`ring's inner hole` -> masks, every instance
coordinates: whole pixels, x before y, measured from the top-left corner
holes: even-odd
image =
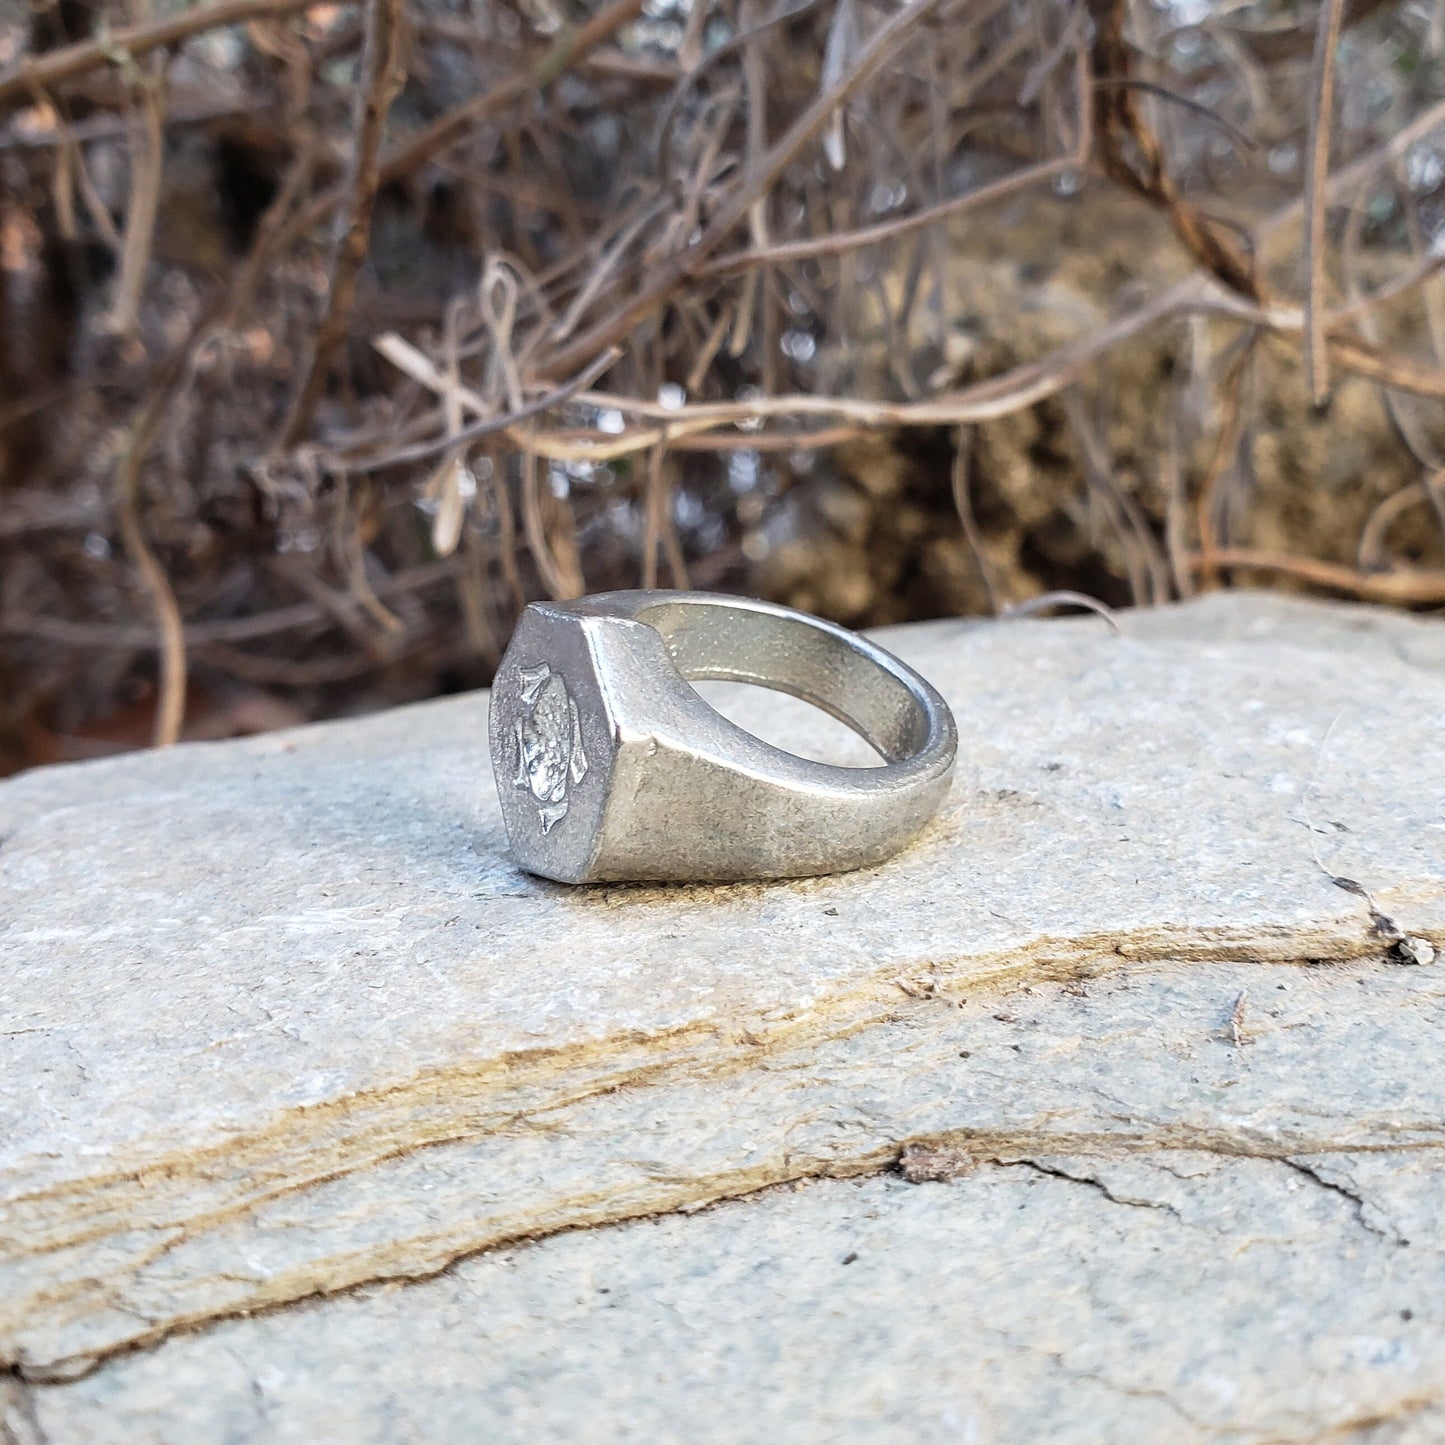
[[[682,675],[695,685],[725,683],[731,692],[701,692],[711,705],[749,732],[795,755],[831,762],[817,757],[818,741],[842,737],[849,724],[839,723],[842,732],[833,733],[831,723],[846,718],[863,740],[868,755],[860,757],[850,741],[848,751],[856,766],[876,765],[879,758],[895,761],[914,755],[926,742],[927,716],[905,682],[852,642],[817,623],[752,609],[673,598],[642,609],[636,618],[658,630]],[[746,693],[770,692],[765,703],[760,697],[744,701]],[[792,740],[780,742],[774,731],[781,725]],[[826,733],[815,711],[831,718]],[[746,716],[732,712],[733,707],[743,708]],[[823,742],[834,753],[832,741]]]
[[[887,760],[856,731],[823,709],[794,696],[764,686],[698,679],[690,685],[719,713],[748,732],[775,747],[805,759],[838,766],[866,768],[882,766]]]

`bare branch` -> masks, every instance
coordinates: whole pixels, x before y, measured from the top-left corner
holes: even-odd
[[[126,58],[134,60],[210,30],[266,18],[282,18],[317,5],[321,0],[219,0],[213,4],[178,10],[154,20],[146,20],[87,41],[80,42],[22,60],[0,75],[0,112],[25,102],[35,95],[107,63],[116,63]]]
[[[859,51],[854,65],[833,87],[815,99],[728,196],[700,237],[659,269],[634,298],[612,316],[546,359],[551,376],[585,365],[595,354],[622,339],[641,321],[654,311],[683,277],[693,275],[748,214],[756,200],[804,148],[822,132],[837,109],[895,56],[915,25],[943,0],[912,0],[885,22]]]
[[[348,186],[350,198],[343,229],[334,255],[326,310],[318,329],[312,355],[279,437],[281,447],[293,445],[305,432],[332,365],[346,337],[358,278],[370,244],[371,215],[379,185],[379,155],[387,114],[405,79],[403,28],[405,0],[367,0],[366,35],[356,107],[356,140]]]
[[[1344,10],[1344,0],[1324,0],[1321,10],[1313,65],[1311,92],[1313,97],[1305,194],[1305,255],[1308,284],[1305,308],[1304,363],[1314,404],[1322,405],[1328,394],[1328,351],[1325,335],[1326,246],[1326,186],[1329,168],[1330,140],[1333,123],[1335,64]]]
[[[108,330],[124,336],[132,336],[138,328],[142,293],[151,256],[162,178],[165,112],[165,75],[162,57],[156,57],[133,91],[135,110],[130,119],[131,147],[131,178],[119,272],[113,304],[105,323]]]
[[[1445,571],[1402,569],[1378,573],[1367,573],[1342,565],[1278,552],[1226,547],[1215,552],[1212,559],[1215,565],[1281,574],[1369,601],[1398,605],[1445,605]]]

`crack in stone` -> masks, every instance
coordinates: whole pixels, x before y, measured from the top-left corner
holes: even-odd
[[[1070,1365],[1061,1352],[1050,1356],[1064,1373],[1072,1379],[1089,1381],[1105,1389],[1128,1398],[1154,1401],[1164,1405],[1195,1429],[1213,1433],[1238,1435],[1233,1429],[1226,1431],[1202,1421],[1188,1411],[1165,1390],[1126,1385],[1112,1379],[1100,1372],[1081,1369]]]
[[[1323,1434],[1315,1430],[1306,1436],[1272,1436],[1262,1445],[1320,1445],[1327,1441],[1348,1439],[1357,1442],[1362,1432],[1375,1431],[1384,1426],[1402,1422],[1437,1408],[1440,1398],[1434,1395],[1410,1396],[1388,1410],[1372,1412],[1340,1422]]]
[[[1356,1222],[1366,1231],[1387,1242],[1406,1247],[1410,1243],[1396,1229],[1387,1230],[1372,1222],[1367,1215],[1367,1210],[1379,1211],[1367,1198],[1346,1186],[1326,1177],[1313,1167],[1296,1157],[1280,1156],[1279,1162],[1299,1174],[1309,1179],[1319,1187],[1348,1201],[1353,1205]]]
[[[865,1177],[896,1171],[903,1151],[914,1145],[954,1150],[1000,1167],[1026,1166],[1037,1173],[1092,1188],[1116,1205],[1167,1213],[1193,1229],[1173,1204],[1119,1195],[1097,1178],[1042,1163],[1033,1153],[1045,1146],[1045,1156],[1091,1155],[1106,1159],[1167,1154],[1182,1150],[1229,1160],[1255,1159],[1281,1163],[1355,1204],[1361,1226],[1378,1237],[1404,1244],[1362,1218],[1366,1201],[1288,1155],[1246,1139],[1164,1131],[1147,1137],[1007,1136],[962,1130],[877,1145],[849,1159],[814,1160],[812,1166],[748,1180],[745,1171],[717,1188],[700,1190],[695,1197],[646,1206],[584,1213],[565,1223],[500,1233],[475,1245],[464,1245],[424,1263],[393,1267],[331,1284],[315,1284],[282,1298],[255,1299],[162,1320],[134,1311],[115,1288],[105,1290],[106,1303],[151,1326],[144,1332],[82,1354],[39,1360],[21,1358],[5,1362],[23,1379],[34,1384],[58,1384],[86,1376],[118,1357],[159,1347],[172,1337],[209,1328],[224,1321],[272,1313],[319,1300],[348,1295],[380,1283],[412,1284],[433,1279],[482,1255],[516,1247],[525,1247],[581,1230],[607,1228],[675,1214],[689,1214],[779,1188],[811,1181]],[[1444,1140],[1388,1147],[1347,1146],[1348,1153],[1409,1152],[1440,1148]],[[164,1255],[179,1241],[171,1239],[158,1249]],[[1324,1152],[1319,1140],[1309,1152]],[[1271,1141],[1287,1149],[1287,1140]]]
[[[515,1209],[436,1234],[392,1239],[386,1251],[365,1258],[318,1255],[288,1279],[271,1278],[247,1301],[227,1302],[184,1313],[142,1314],[126,1304],[124,1287],[106,1292],[105,1303],[143,1323],[144,1331],[76,1355],[21,1356],[18,1361],[27,1380],[47,1380],[95,1368],[106,1359],[133,1349],[150,1349],[172,1334],[206,1327],[217,1321],[365,1287],[380,1280],[423,1280],[482,1253],[569,1232],[701,1208],[784,1183],[864,1175],[896,1167],[900,1151],[916,1145],[1003,1164],[1026,1162],[1040,1172],[1088,1185],[1122,1206],[1163,1210],[1186,1222],[1173,1205],[1118,1194],[1098,1179],[1039,1163],[1039,1157],[1101,1156],[1108,1159],[1185,1150],[1226,1158],[1282,1160],[1356,1203],[1362,1226],[1383,1238],[1390,1237],[1364,1217],[1364,1201],[1289,1158],[1293,1155],[1398,1152],[1441,1148],[1440,1123],[1419,1117],[1411,1126],[1416,1138],[1379,1141],[1257,1129],[1246,1121],[1210,1130],[1182,1121],[1151,1120],[1108,1091],[1092,1086],[1091,1095],[1113,1106],[1115,1128],[1072,1134],[1037,1129],[957,1129],[889,1137],[890,1119],[865,1112],[839,1121],[843,1137],[803,1148],[799,1159],[787,1148],[773,1168],[750,1164],[695,1178],[666,1174],[646,1181],[651,1189],[593,1193],[586,1207],[560,1223],[556,1213],[531,1229]],[[181,1231],[141,1255],[124,1274],[132,1276],[218,1223],[247,1217],[278,1198],[307,1193],[348,1175],[477,1135],[425,1139],[336,1170],[264,1190],[227,1207],[175,1222]],[[567,1110],[619,1089],[605,1074],[543,1110],[494,1110],[482,1137],[560,1117],[565,1131]],[[752,1067],[766,1074],[783,1061],[744,1048],[728,1070],[709,1071],[713,1080]],[[620,1087],[645,1091],[667,1082],[673,1059],[652,1070],[638,1069]],[[49,1298],[64,1304],[68,1295],[94,1287],[94,1282],[78,1276]],[[1299,1104],[1299,1114],[1338,1127],[1337,1117]],[[250,1276],[221,1270],[215,1278],[253,1284]],[[918,1013],[938,1006],[931,999],[916,1006]],[[1044,1110],[1033,1121],[1048,1123],[1054,1117]]]
[[[361,1152],[320,1175],[293,1178],[258,1195],[246,1195],[197,1217],[221,1218],[250,1211],[258,1201],[281,1196],[428,1149],[500,1135],[523,1121],[634,1085],[666,1085],[677,1072],[721,1078],[745,1068],[758,1068],[768,1052],[834,1041],[900,1020],[894,1012],[879,1005],[893,982],[887,978],[867,980],[862,988],[829,999],[812,1026],[789,1020],[781,1025],[747,1032],[704,1062],[683,1053],[695,1038],[710,1038],[710,1030],[698,1024],[647,1039],[627,1039],[628,1052],[666,1042],[671,1051],[657,1058],[621,1058],[617,1064],[566,1082],[568,1071],[594,1063],[606,1047],[535,1049],[501,1056],[484,1067],[414,1079],[342,1101],[336,1100],[281,1115],[253,1135],[187,1152],[162,1152],[136,1163],[116,1177],[70,1180],[38,1190],[39,1195],[63,1196],[67,1192],[122,1185],[144,1175],[188,1183],[187,1167],[208,1156],[232,1162],[239,1148],[278,1139],[282,1154],[305,1148],[305,1139],[285,1137],[286,1126],[302,1116],[315,1121],[342,1112],[376,1111],[364,1133],[375,1134],[393,1113],[409,1119],[445,1091],[451,1099],[451,1113],[438,1119],[434,1134],[398,1146]],[[998,954],[995,968],[972,981],[992,994],[1028,975],[1034,983],[1076,980],[1095,957],[1102,956],[1106,938],[1081,936],[1067,942],[1041,937],[1033,941],[1038,951],[1012,949]],[[1113,947],[1127,963],[1147,962],[1157,952],[1175,963],[1228,961],[1244,950],[1244,939],[1230,940],[1227,929],[1194,930],[1190,936],[1203,939],[1187,949],[1182,938],[1165,939],[1166,928],[1153,946],[1122,953],[1123,940]],[[467,1104],[483,1104],[499,1077],[517,1090],[556,1088],[558,1093],[538,1108],[525,1103],[491,1108],[480,1127]],[[1270,954],[1262,951],[1262,940],[1250,935],[1261,961],[1291,967],[1308,967],[1311,961],[1295,949]],[[253,1156],[252,1174],[270,1173],[272,1161],[261,1151]],[[1378,945],[1365,941],[1352,961],[1378,958]]]
[[[1043,1175],[1057,1178],[1095,1189],[1109,1201],[1120,1206],[1153,1210],[1170,1214],[1183,1225],[1188,1223],[1176,1207],[1168,1203],[1119,1195],[1095,1176],[1084,1174],[1073,1174],[1060,1167],[1047,1165],[1032,1157],[1007,1161],[998,1161],[1006,1167],[1025,1166]]]
[[[1100,1373],[1072,1365],[1063,1351],[1047,1350],[1018,1339],[1008,1330],[992,1324],[983,1328],[1006,1347],[1030,1358],[1047,1361],[1070,1380],[1091,1382],[1111,1392],[1129,1398],[1153,1401],[1164,1405],[1184,1422],[1197,1430],[1226,1434],[1237,1440],[1238,1430],[1219,1430],[1194,1416],[1166,1391],[1122,1384]]]
[[[1088,1381],[1122,1397],[1159,1402],[1198,1432],[1236,1445],[1244,1438],[1252,1440],[1255,1445],[1319,1445],[1322,1441],[1355,1439],[1360,1433],[1405,1420],[1438,1407],[1439,1399],[1434,1395],[1409,1396],[1390,1407],[1346,1419],[1324,1429],[1307,1429],[1307,1433],[1257,1430],[1235,1422],[1214,1424],[1192,1413],[1166,1390],[1124,1384],[1099,1371],[1072,1365],[1063,1351],[1046,1350],[1017,1339],[1011,1332],[994,1324],[982,1327],[1006,1347],[1032,1358],[1047,1360],[1072,1380]],[[1034,1161],[1018,1161],[1036,1168]],[[1072,1180],[1093,1185],[1097,1181]]]

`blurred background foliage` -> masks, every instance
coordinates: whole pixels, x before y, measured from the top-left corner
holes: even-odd
[[[1445,0],[888,0],[197,0],[0,0],[0,771],[174,739],[242,733],[485,684],[526,601],[641,584],[747,590],[859,625],[1003,611],[1048,591],[1079,591],[1110,605],[1157,604],[1217,586],[1271,584],[1422,609],[1445,606]]]

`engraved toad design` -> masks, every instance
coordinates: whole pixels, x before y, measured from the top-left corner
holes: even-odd
[[[529,711],[512,723],[518,758],[514,786],[530,791],[537,804],[543,835],[568,813],[568,785],[580,783],[588,771],[577,707],[561,676],[544,663],[518,671],[521,698]]]

